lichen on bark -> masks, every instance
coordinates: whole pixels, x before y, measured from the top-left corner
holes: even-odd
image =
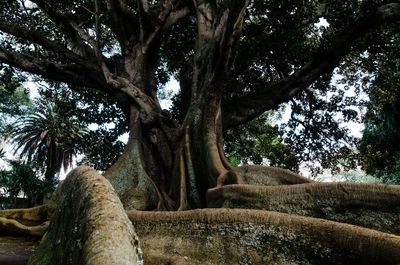
[[[30,259],[28,264],[35,265],[72,264],[99,265],[140,264],[142,260],[138,238],[127,216],[119,199],[111,185],[104,177],[94,170],[88,167],[78,167],[69,174],[61,186],[59,201],[52,217],[48,232],[44,236],[38,249]]]

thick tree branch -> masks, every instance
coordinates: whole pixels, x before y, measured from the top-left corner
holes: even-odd
[[[149,123],[153,122],[159,115],[158,108],[156,104],[152,98],[147,95],[142,90],[131,83],[127,79],[113,75],[109,72],[106,76],[107,83],[115,90],[120,91],[124,93],[134,101],[141,109],[146,116],[147,117],[142,117],[142,121]]]
[[[94,53],[93,49],[86,44],[85,41],[93,45],[93,40],[84,30],[79,27],[77,23],[65,15],[58,13],[55,8],[49,6],[49,4],[42,0],[31,0],[57,25],[61,25],[64,33],[65,33],[72,45],[73,45],[79,49],[83,52],[87,53],[92,56]]]
[[[22,25],[18,25],[6,22],[0,20],[0,30],[11,35],[27,40],[42,46],[43,47],[54,52],[68,60],[85,65],[89,63],[87,58],[82,57],[82,56],[70,50],[61,44],[54,40],[51,40],[46,37],[40,32],[32,29],[28,29],[28,28]]]
[[[112,20],[114,31],[119,42],[121,47],[121,50],[124,51],[126,47],[129,37],[130,37],[128,33],[127,27],[134,25],[134,23],[129,23],[125,18],[125,14],[130,12],[129,11],[129,7],[119,0],[107,0],[107,8],[109,13],[110,13]]]
[[[159,11],[153,27],[151,32],[147,37],[145,32],[143,36],[146,36],[144,42],[145,44],[143,48],[146,51],[154,41],[154,40],[158,38],[162,32],[163,29],[166,24],[169,17],[174,8],[179,2],[179,0],[161,0],[159,6]],[[179,17],[180,16],[177,16],[175,22],[178,21]],[[185,15],[185,11],[181,15]],[[171,23],[174,21],[170,20],[169,22]]]
[[[397,21],[400,19],[400,3],[391,3],[378,8],[375,12],[360,16],[355,22],[337,33],[327,48],[322,45],[310,60],[309,62],[289,76],[273,84],[260,92],[243,96],[234,102],[224,102],[223,109],[224,114],[223,119],[225,128],[233,127],[251,120],[268,110],[275,108],[280,104],[289,100],[312,84],[323,74],[332,72],[334,68],[338,65],[340,61],[349,51],[352,45],[362,36],[366,33],[386,23]]]
[[[105,80],[101,78],[101,70],[94,66],[90,68],[77,64],[61,64],[53,63],[27,55],[22,54],[4,49],[5,48],[0,47],[0,61],[30,73],[39,75],[45,78],[68,83],[72,85],[90,87],[101,90],[105,88],[106,84]]]
[[[230,66],[233,61],[234,53],[233,47],[237,40],[241,29],[243,20],[249,1],[220,1],[215,7],[212,1],[198,0],[194,1],[197,19],[197,29],[196,50],[194,59],[193,82],[193,98],[207,94],[215,94],[222,95],[224,88],[224,82],[229,74],[230,70]]]
[[[177,10],[171,12],[166,21],[164,25],[164,29],[167,29],[172,27],[176,22],[190,14],[190,8],[187,6],[185,6]]]

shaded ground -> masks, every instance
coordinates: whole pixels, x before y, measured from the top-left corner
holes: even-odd
[[[27,264],[28,259],[38,245],[39,244],[39,240],[35,238],[22,237],[0,236],[0,265],[18,265]]]

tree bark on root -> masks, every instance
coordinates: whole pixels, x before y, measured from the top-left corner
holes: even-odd
[[[309,216],[353,224],[382,231],[400,235],[400,228],[398,224],[400,223],[400,187],[395,185],[390,185],[347,183],[311,183],[307,184],[270,186],[240,185],[229,185],[209,190],[207,195],[208,199],[208,207],[221,208],[219,207],[257,209]]]
[[[49,205],[38,206],[38,207],[23,209],[16,209],[4,210],[0,211],[0,234],[3,235],[33,236],[39,237],[43,236],[47,229],[48,225],[48,221],[51,210],[51,206]]]
[[[100,265],[140,264],[142,258],[138,239],[118,197],[111,185],[104,177],[89,167],[78,167],[69,174],[61,187],[60,198],[51,220],[49,228],[38,249],[30,259],[28,264],[33,265],[73,264]]]
[[[138,232],[146,264],[234,264],[380,264],[400,264],[400,237],[360,227],[315,218],[265,211],[237,209],[199,209],[181,212],[151,212],[129,211],[128,215]]]

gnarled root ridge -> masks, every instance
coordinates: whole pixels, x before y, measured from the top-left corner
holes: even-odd
[[[101,175],[89,167],[78,167],[69,174],[61,187],[59,201],[51,219],[49,228],[37,250],[30,259],[28,264],[35,265],[71,264],[102,265],[138,264],[141,260],[141,251],[139,246],[138,239],[118,197],[109,182]]]
[[[310,183],[315,182],[310,179],[304,177],[289,170],[281,168],[268,166],[254,165],[245,165],[237,167],[231,169],[236,175],[240,176],[241,182],[237,183],[239,184],[262,185],[268,186],[273,185],[286,185],[295,184]]]
[[[129,211],[128,215],[138,232],[140,238],[146,264],[264,264],[387,264],[400,264],[400,237],[356,226],[302,216],[256,210],[230,209],[202,209],[179,212],[151,212]]]
[[[274,186],[236,185],[229,185],[209,190],[207,195],[208,207],[214,207],[259,209],[315,217],[353,224],[373,229],[400,235],[400,186],[390,185],[379,185],[348,183],[311,183],[307,184]]]
[[[47,221],[49,216],[50,206],[45,205],[36,207],[24,209],[16,209],[4,210],[0,211],[0,235],[38,236],[41,237],[46,232],[48,225]]]

